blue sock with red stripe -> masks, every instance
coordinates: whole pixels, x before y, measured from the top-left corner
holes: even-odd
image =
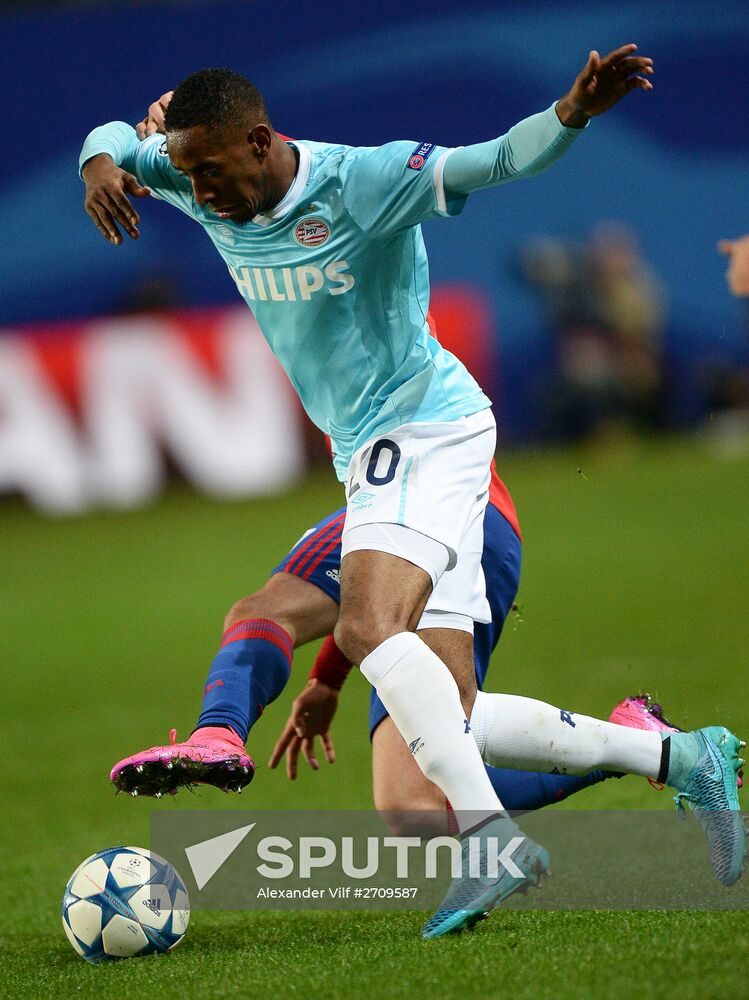
[[[623,776],[609,771],[596,770],[584,775],[564,775],[496,768],[486,764],[487,773],[500,801],[508,811],[520,811],[535,810],[562,800],[575,793],[609,778]]]
[[[278,697],[290,677],[293,643],[287,632],[274,622],[264,619],[249,619],[238,622],[225,630],[220,650],[212,662],[203,695],[202,711],[196,729],[208,726],[227,726],[232,728],[244,741],[265,707]]]

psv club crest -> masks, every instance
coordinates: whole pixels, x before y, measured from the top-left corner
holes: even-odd
[[[314,248],[318,247],[327,242],[330,237],[330,229],[327,223],[322,219],[318,217],[312,217],[303,219],[295,225],[293,232],[293,237],[296,243],[303,247]]]

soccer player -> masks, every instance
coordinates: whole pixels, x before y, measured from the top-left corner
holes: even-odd
[[[452,804],[462,834],[472,830],[482,843],[482,868],[486,868],[489,842],[507,844],[519,831],[503,810],[481,760],[528,768],[607,769],[661,778],[699,808],[732,810],[731,823],[707,828],[716,874],[728,883],[739,878],[745,845],[736,789],[739,740],[722,727],[671,735],[627,729],[577,715],[573,723],[556,709],[531,700],[476,693],[472,622],[489,620],[481,567],[482,529],[495,431],[488,401],[463,366],[427,334],[428,274],[420,222],[459,213],[470,193],[546,168],[567,149],[592,117],[608,110],[633,89],[651,90],[652,62],[627,44],[602,58],[593,50],[566,96],[496,140],[451,151],[429,142],[396,142],[372,149],[302,141],[284,142],[274,133],[261,95],[245,78],[226,70],[200,70],[177,86],[166,114],[166,142],[155,136],[140,144],[134,129],[118,121],[93,130],[79,158],[89,216],[111,243],[121,243],[118,222],[134,237],[139,222],[127,196],[153,192],[196,219],[208,233],[314,422],[332,437],[336,470],[346,485],[347,507],[342,540],[341,601],[335,632],[337,645],[371,682],[421,769]],[[428,938],[471,926],[484,912],[549,868],[547,851],[525,837],[514,861],[525,876],[518,881],[505,871],[490,885],[459,878],[424,933]],[[705,792],[705,777],[719,772],[719,788]]]

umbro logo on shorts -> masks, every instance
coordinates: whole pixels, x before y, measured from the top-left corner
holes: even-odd
[[[353,509],[361,511],[371,509],[373,505],[372,501],[376,498],[374,493],[364,492],[365,493],[360,493],[353,499],[349,499],[349,504]]]

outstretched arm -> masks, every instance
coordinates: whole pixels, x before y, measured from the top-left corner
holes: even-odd
[[[637,89],[652,90],[652,83],[645,77],[653,74],[652,60],[648,57],[635,56],[636,46],[632,44],[618,48],[602,58],[593,50],[567,94],[546,111],[523,120],[498,139],[454,150],[445,158],[443,182],[447,197],[458,197],[514,179],[535,174],[551,165],[567,149],[591,118],[608,110],[630,91]]]

